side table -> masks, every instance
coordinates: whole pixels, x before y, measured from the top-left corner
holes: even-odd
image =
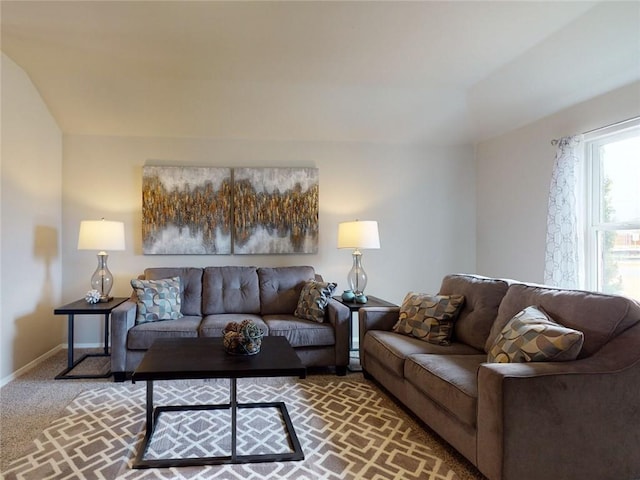
[[[128,297],[119,297],[103,303],[91,304],[87,303],[84,299],[78,300],[53,310],[55,315],[68,315],[68,356],[67,367],[54,378],[57,379],[105,378],[112,376],[110,370],[105,374],[92,374],[74,375],[68,373],[89,357],[109,357],[109,318],[111,313],[114,308],[128,300]],[[74,362],[74,319],[75,315],[100,315],[104,315],[104,352],[95,354],[85,354],[81,358]]]
[[[341,296],[334,296],[333,299],[341,303],[349,308],[351,314],[350,328],[350,358],[355,358],[359,365],[359,353],[352,356],[351,352],[357,352],[360,350],[354,347],[353,336],[353,313],[358,312],[360,308],[373,307],[397,307],[397,305],[374,296],[368,295],[367,294],[368,302],[363,304],[352,301],[350,302],[343,300]],[[351,366],[348,367],[350,371],[362,371],[359,366],[355,367]]]

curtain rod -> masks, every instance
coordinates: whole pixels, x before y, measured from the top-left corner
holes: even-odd
[[[596,128],[582,133],[584,135],[597,132],[597,131],[617,126],[625,124],[625,123],[639,119],[640,117],[633,117],[628,119],[617,122],[601,127]]]
[[[628,119],[617,122],[604,126],[593,129],[582,133],[582,135],[585,135],[593,133],[613,127],[625,124],[626,123],[640,119],[640,117],[633,117]],[[560,139],[551,139],[551,146],[555,146],[559,143]]]

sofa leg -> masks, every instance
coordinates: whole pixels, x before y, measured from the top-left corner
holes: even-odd
[[[362,369],[363,377],[367,380],[374,380],[374,377],[369,373],[366,370]]]
[[[336,366],[336,375],[339,376],[345,376],[347,372],[347,367],[345,366]]]
[[[120,383],[125,381],[126,379],[126,372],[113,372],[114,382],[116,382]]]

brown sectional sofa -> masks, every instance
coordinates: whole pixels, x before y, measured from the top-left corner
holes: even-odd
[[[399,316],[399,307],[362,308],[359,312],[361,362],[366,375],[375,379],[418,417],[454,447],[491,480],[625,480],[640,479],[640,304],[628,298],[591,292],[558,289],[506,280],[461,274],[445,276],[441,285],[440,294],[463,294],[466,300],[454,325],[454,339],[450,346],[436,345],[391,331]],[[504,326],[517,312],[531,305],[541,307],[561,325],[584,332],[584,342],[577,360],[563,362],[487,363],[487,351]]]
[[[111,368],[115,381],[122,381],[134,371],[146,351],[156,338],[179,337],[221,337],[225,324],[251,318],[268,335],[279,335],[287,338],[305,366],[334,367],[339,375],[344,375],[349,361],[349,339],[350,313],[349,308],[331,298],[325,310],[325,317],[323,323],[297,318],[294,314],[304,284],[311,280],[322,281],[311,266],[268,268],[226,266],[199,268],[149,268],[138,278],[150,280],[164,279],[179,276],[181,280],[181,312],[184,316],[178,319],[135,324],[137,303],[132,299],[115,308],[111,315],[112,340],[111,353]]]

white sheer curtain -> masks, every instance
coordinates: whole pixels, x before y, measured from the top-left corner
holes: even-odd
[[[553,142],[557,147],[550,189],[548,209],[544,280],[546,284],[567,288],[580,288],[580,263],[581,251],[579,238],[578,195],[579,190],[580,170],[583,155],[582,134],[563,138]]]

